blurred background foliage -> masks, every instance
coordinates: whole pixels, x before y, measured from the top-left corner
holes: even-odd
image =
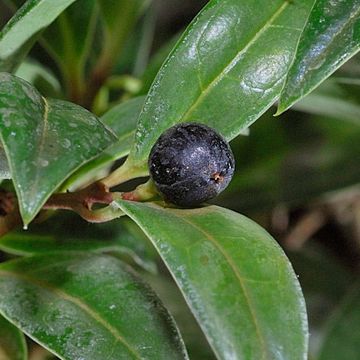
[[[359,273],[360,253],[360,56],[356,56],[346,64],[312,93],[280,117],[273,117],[275,109],[271,109],[249,129],[249,134],[237,138],[231,143],[237,162],[236,174],[230,186],[215,202],[253,218],[273,234],[290,257],[305,294],[311,328],[311,354],[312,358],[330,359],[321,349],[324,337],[349,348],[355,339],[341,327],[342,321],[360,314],[360,300],[356,280]],[[181,32],[207,1],[159,0],[150,4],[145,2],[141,12],[135,11],[136,7],[118,8],[115,0],[112,11],[103,12],[102,1],[78,0],[44,32],[40,41],[17,71],[17,75],[31,82],[46,96],[68,99],[88,107],[100,115],[119,102],[146,93],[157,71]],[[56,238],[66,250],[67,241],[87,242],[85,246],[108,251],[131,262],[159,294],[177,320],[192,359],[212,359],[213,355],[180,294],[161,262],[143,235],[128,223],[120,227],[113,223],[91,226],[72,214],[60,214],[50,228],[47,222],[32,228],[28,236],[31,251],[37,252],[32,241],[43,233],[42,246],[51,247]],[[21,1],[0,1],[0,25],[4,25]],[[33,345],[30,360],[53,358],[47,352]],[[0,248],[17,256],[16,242],[12,241],[11,250],[5,236],[0,243]],[[352,320],[350,332],[360,332],[359,323]],[[105,239],[101,247],[95,240],[94,231]],[[69,234],[69,225],[61,226],[66,222],[81,235]],[[117,12],[121,12],[123,21],[115,21]],[[90,87],[94,88],[89,97],[86,90]],[[1,253],[2,260],[8,258],[9,254]],[[83,235],[87,230],[86,241]]]

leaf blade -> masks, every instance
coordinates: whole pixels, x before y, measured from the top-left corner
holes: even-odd
[[[10,21],[5,26],[0,33],[0,71],[12,71],[26,54],[42,30],[55,20],[58,15],[71,4],[76,0],[60,0],[55,3],[51,0],[29,0],[21,7]]]
[[[359,334],[360,306],[360,288],[358,284],[347,295],[345,300],[337,310],[329,322],[327,332],[318,356],[319,360],[329,359],[328,360],[338,359],[340,356],[350,360],[354,360],[358,358],[358,346],[360,338]]]
[[[187,121],[202,122],[216,129],[230,141],[268,109],[279,95],[284,77],[290,64],[300,32],[310,10],[313,0],[293,3],[285,1],[241,1],[229,0],[223,1],[213,0],[203,10],[187,29],[165,62],[152,86],[139,119],[135,146],[130,154],[134,161],[145,161],[152,145],[164,130],[178,122]]]
[[[73,256],[65,255],[56,257],[40,256],[20,260],[1,265],[0,274],[0,287],[4,290],[13,289],[17,296],[8,291],[1,291],[0,300],[0,311],[32,338],[63,359],[85,358],[90,360],[102,358],[117,359],[139,359],[157,354],[164,357],[186,358],[183,346],[174,324],[152,291],[138,281],[137,277],[118,260],[107,256]],[[146,324],[143,328],[140,323]]]
[[[106,149],[94,159],[83,166],[65,183],[65,188],[69,188],[75,182],[81,181],[82,177],[84,180],[88,176],[90,171],[95,172],[97,176],[101,173],[98,171],[110,165],[115,161],[129,154],[133,141],[138,117],[144,102],[144,97],[142,96],[128,100],[113,107],[101,117],[101,121],[112,130],[117,135],[118,139],[111,146]]]
[[[261,228],[241,215],[213,206],[191,210],[165,209],[155,204],[118,201],[118,206],[135,221],[149,237],[165,262],[218,357],[223,359],[240,358],[246,359],[263,358],[281,359],[283,357],[290,359],[306,358],[307,346],[307,325],[305,313],[305,307],[297,280],[288,262],[273,240]],[[282,315],[278,300],[282,306],[290,306],[296,314],[294,320]],[[282,332],[285,321],[292,329],[290,338]],[[283,297],[286,286],[290,294],[286,301]],[[254,252],[263,260],[255,264]],[[283,284],[276,287],[277,276],[283,280]],[[252,264],[246,260],[246,255],[251,258]],[[262,304],[260,299],[268,299]],[[270,303],[266,309],[266,301]]]
[[[17,195],[19,200],[20,210],[24,223],[27,224],[32,220],[49,197],[68,176],[116,140],[115,135],[108,129],[91,113],[77,105],[63,101],[43,98],[32,86],[23,80],[6,73],[0,73],[0,118],[0,136],[7,156]]]
[[[25,339],[23,333],[10,323],[4,317],[0,316],[0,358],[4,360],[27,360],[27,348]]]
[[[4,236],[0,237],[0,249],[5,252],[20,256],[38,255],[64,253],[83,253],[87,252],[96,253],[110,253],[128,259],[129,256],[136,264],[153,273],[156,273],[156,266],[153,251],[144,234],[131,222],[127,219],[121,218],[116,221],[100,224],[91,224],[68,212],[51,218],[51,229],[49,229],[49,223],[35,224],[29,230],[25,231],[21,230],[9,233]]]
[[[352,0],[347,2],[333,2],[329,0],[316,0],[308,21],[301,36],[294,62],[290,69],[283,89],[280,98],[277,114],[281,114],[297,101],[309,93],[314,89],[337,69],[346,61],[360,50],[360,1],[356,0]]]

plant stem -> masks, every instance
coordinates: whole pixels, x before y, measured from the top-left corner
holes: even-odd
[[[109,189],[115,186],[123,183],[132,179],[139,177],[143,177],[148,175],[148,171],[146,165],[136,166],[131,161],[127,160],[123,165],[106,177],[99,181],[101,183],[107,188]]]

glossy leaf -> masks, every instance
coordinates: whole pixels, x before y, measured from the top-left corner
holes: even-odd
[[[160,70],[151,88],[140,117],[136,134],[136,143],[131,155],[134,162],[142,162],[146,160],[152,146],[161,133],[167,128],[179,122],[192,121],[202,122],[218,130],[229,140],[235,137],[253,122],[273,104],[279,94],[295,50],[297,42],[314,0],[297,1],[271,0],[212,0],[195,19],[185,32]]]
[[[13,71],[31,47],[42,30],[54,21],[59,14],[76,0],[58,0],[55,2],[52,0],[28,0],[16,13],[5,26],[0,33],[0,71]]]
[[[340,359],[353,360],[357,360],[359,356],[360,330],[359,328],[360,320],[360,286],[358,285],[348,296],[342,305],[329,323],[327,334],[325,337],[318,359],[321,360],[336,360]]]
[[[78,216],[69,212],[65,212],[55,217],[51,217],[48,221],[40,224],[33,224],[28,231],[19,230],[15,232],[9,233],[4,236],[0,237],[0,249],[5,252],[17,255],[41,255],[49,253],[59,253],[63,252],[78,253],[84,252],[109,253],[123,257],[129,257],[134,260],[137,264],[150,272],[155,273],[156,269],[152,246],[140,229],[128,219],[122,218],[111,222],[100,224],[90,224]]]
[[[23,333],[16,328],[15,326],[8,322],[5,318],[0,315],[0,360],[27,360],[27,349],[25,339]]]
[[[301,36],[295,59],[293,64],[287,76],[286,83],[281,95],[278,112],[281,113],[287,109],[297,101],[309,93],[352,56],[360,49],[360,0],[341,1],[325,0],[316,0],[310,16],[305,28]]]
[[[43,98],[31,85],[21,79],[3,72],[0,76],[0,135],[9,163],[20,207],[20,211],[25,225],[31,221],[49,197],[69,175],[86,162],[90,160],[116,140],[115,135],[109,130],[91,113],[77,105],[63,101]]]
[[[137,97],[115,106],[101,117],[101,121],[110,128],[111,128],[118,138],[116,142],[104,151],[93,160],[88,163],[81,168],[67,181],[66,188],[78,181],[89,176],[89,172],[96,172],[96,177],[100,174],[99,170],[111,164],[115,161],[127,155],[129,152],[134,140],[134,135],[138,117],[144,102],[144,97]]]
[[[151,290],[146,286],[126,267],[117,259],[105,256],[74,256],[65,255],[56,257],[44,256],[28,258],[0,265],[0,313],[3,314],[32,338],[56,354],[62,359],[70,360],[79,359],[95,360],[102,359],[182,359],[186,358],[183,344],[174,322]]]
[[[174,317],[179,328],[186,346],[190,359],[199,360],[215,360],[216,358],[205,337],[184,299],[179,289],[164,268],[161,272],[155,275],[148,272],[141,274],[141,277],[145,279],[156,292],[166,307]]]
[[[217,356],[222,359],[307,359],[307,324],[304,300],[296,277],[287,258],[271,236],[255,223],[241,215],[226,209],[210,206],[192,210],[164,208],[154,203],[142,203],[118,201],[119,207],[133,219],[147,234],[168,267]]]

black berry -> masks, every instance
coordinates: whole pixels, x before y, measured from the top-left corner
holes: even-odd
[[[235,163],[232,152],[228,144],[221,135],[207,126],[196,123],[183,123],[174,126],[164,132],[159,138],[152,149],[149,158],[149,168],[150,174],[158,190],[166,200],[179,206],[188,207],[195,206],[216,196],[227,187],[233,175]]]

